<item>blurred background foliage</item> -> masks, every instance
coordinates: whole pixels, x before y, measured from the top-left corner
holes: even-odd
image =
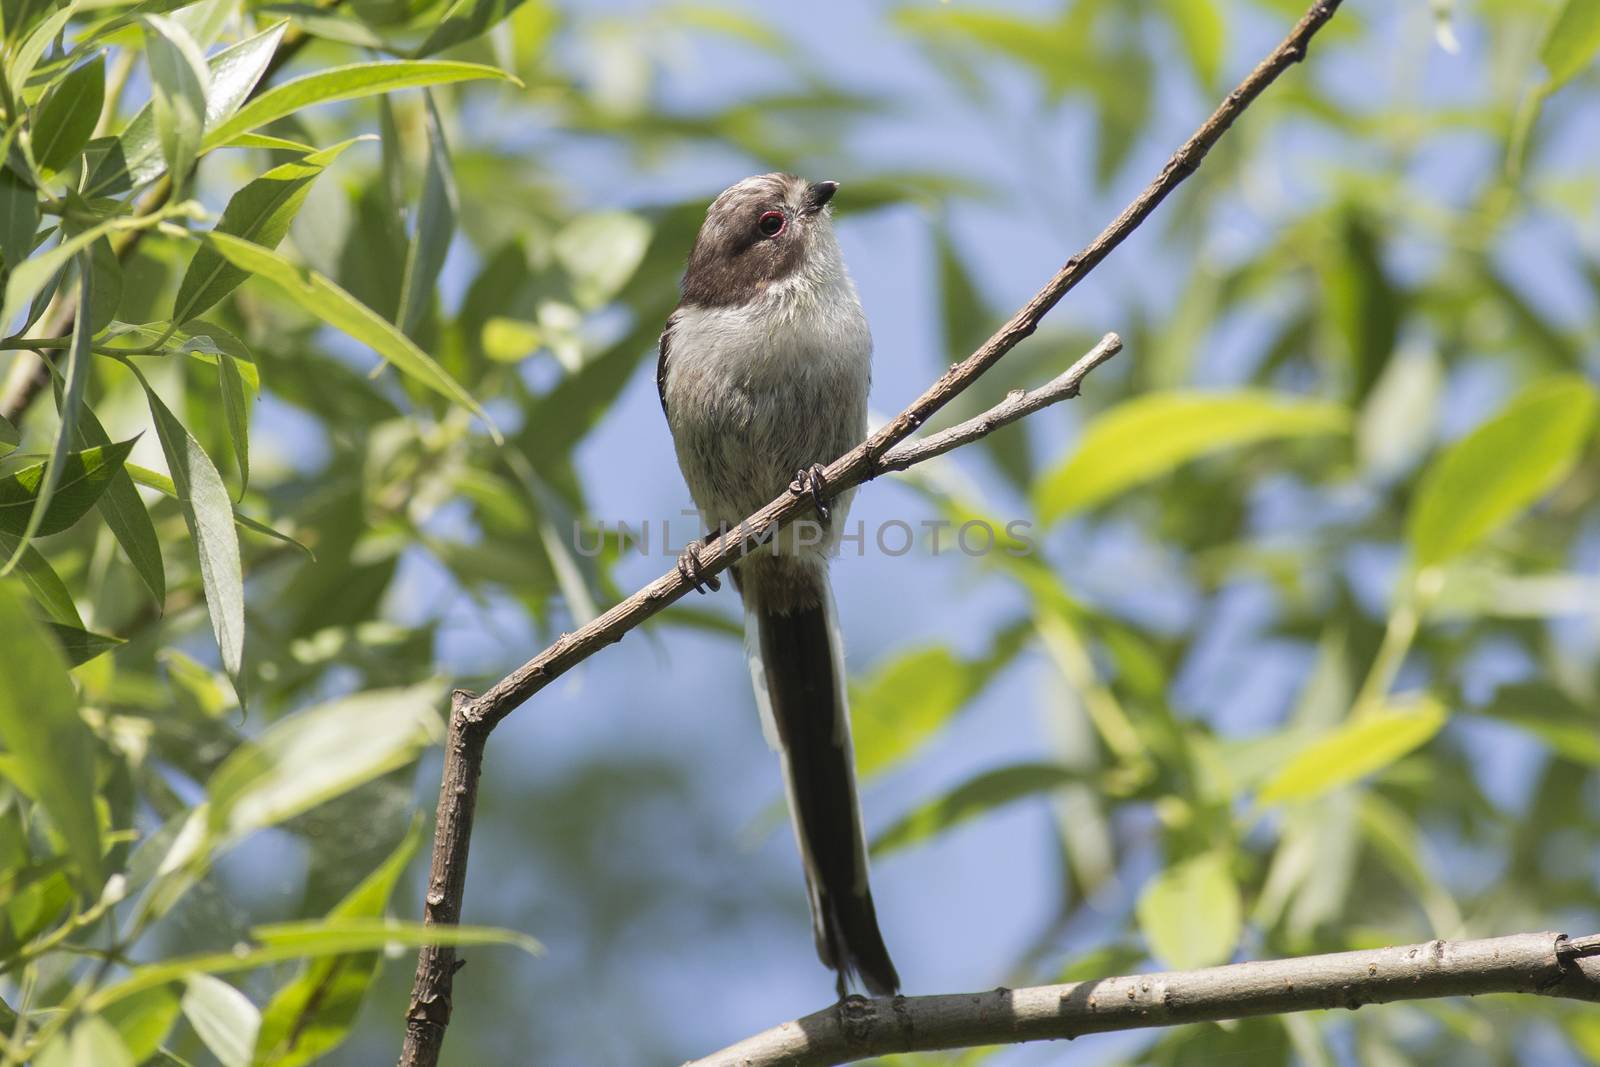
[[[1056,0],[708,5],[540,0],[4,1],[0,253],[4,266],[0,415],[0,1029],[6,1062],[63,1065],[386,1063],[399,1044],[447,687],[483,685],[669,564],[692,529],[652,385],[653,345],[705,202],[744,173],[780,168],[843,181],[839,226],[879,343],[874,407],[891,413],[978,342],[1121,205],[1302,9],[1300,0]],[[1598,928],[1600,451],[1593,440],[1600,264],[1596,0],[1347,0],[1310,55],[1257,103],[1179,193],[1029,341],[943,416],[952,421],[1055,374],[1107,328],[1128,345],[1077,400],[858,496],[866,548],[835,568],[854,667],[854,713],[883,924],[912,994],[1452,937]],[[466,910],[478,948],[460,976],[447,1063],[673,1063],[825,1003],[830,979],[811,955],[798,866],[776,816],[777,774],[752,715],[731,596],[684,602],[547,691],[499,731],[487,767]],[[1494,997],[1085,1039],[1072,1046],[901,1058],[900,1063],[1554,1064],[1600,1062],[1600,1021],[1575,1005]],[[1022,530],[1031,553],[984,552],[971,521]],[[908,553],[879,547],[886,522],[917,533]]]

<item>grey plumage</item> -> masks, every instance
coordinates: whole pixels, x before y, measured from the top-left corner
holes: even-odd
[[[732,527],[783,491],[799,471],[828,463],[865,438],[871,345],[869,328],[834,236],[827,202],[836,187],[777,173],[743,179],[713,201],[690,256],[681,302],[663,331],[657,381],[681,469],[707,528]],[[733,576],[744,598],[751,673],[769,742],[780,752],[797,839],[804,862],[818,953],[839,975],[840,994],[853,973],[875,994],[896,992],[898,980],[879,933],[867,878],[867,862],[855,789],[842,656],[826,565],[851,500],[848,492],[831,502],[832,518],[818,544],[802,546],[793,531],[736,563]]]

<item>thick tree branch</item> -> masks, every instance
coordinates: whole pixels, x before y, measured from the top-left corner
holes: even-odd
[[[1305,55],[1310,40],[1338,9],[1340,0],[1322,0],[1311,7],[1279,45],[1234,89],[1190,138],[1172,156],[1155,179],[1083,250],[1069,259],[1044,287],[977,351],[949,369],[913,403],[864,442],[823,469],[829,498],[877,476],[896,458],[892,451],[1030,334],[1060,299],[1127,238],[1184,179],[1194,172],[1214,144],[1267,86]],[[690,592],[691,583],[675,568],[571,634],[566,634],[478,697],[453,708],[434,842],[426,922],[454,922],[460,911],[478,767],[489,732],[510,713],[553,680]],[[455,959],[451,952],[426,949],[419,957],[401,1067],[435,1067],[447,1017]],[[786,494],[775,499],[736,528],[709,542],[699,555],[702,575],[719,574],[780,526],[812,508],[810,495]],[[450,764],[459,752],[475,761],[467,773],[452,775]],[[418,1004],[435,1005],[426,1024],[417,1022]],[[423,1027],[432,1035],[426,1041],[416,1037]],[[434,905],[434,893],[443,892],[447,898]]]
[[[1557,933],[1530,933],[1480,940],[1446,941],[1175,972],[971,994],[869,999],[854,997],[747,1039],[685,1067],[828,1067],[886,1054],[1073,1038],[1079,1035],[1321,1009],[1356,1009],[1367,1004],[1491,993],[1521,993],[1600,1002],[1600,936],[1573,940]]]

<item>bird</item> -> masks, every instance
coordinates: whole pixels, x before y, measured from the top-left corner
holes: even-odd
[[[868,323],[835,235],[830,204],[840,184],[773,172],[746,178],[728,187],[711,203],[689,254],[678,303],[660,337],[656,382],[680,467],[706,532],[728,530],[786,491],[812,497],[817,518],[798,521],[733,564],[731,574],[744,606],[746,654],[766,738],[779,755],[793,827],[805,875],[815,944],[820,960],[834,971],[841,1000],[854,980],[875,996],[895,995],[901,984],[882,937],[869,884],[867,853],[855,778],[842,643],[828,571],[853,494],[847,490],[827,502],[823,467],[866,438],[872,343]],[[679,556],[679,571],[702,592],[721,583],[700,573],[698,537]]]

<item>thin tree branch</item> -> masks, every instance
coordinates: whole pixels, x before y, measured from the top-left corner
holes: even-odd
[[[1590,938],[1574,940],[1557,933],[1530,933],[1480,940],[1448,941],[1137,976],[971,994],[868,999],[854,996],[816,1013],[753,1036],[685,1067],[825,1067],[888,1054],[1074,1038],[1086,1034],[1236,1019],[1254,1016],[1486,993],[1522,993],[1600,1002],[1600,959]]]
[[[882,455],[878,462],[879,472],[900,471],[980,439],[1007,425],[1048,406],[1077,396],[1083,379],[1097,367],[1121,351],[1123,343],[1116,333],[1107,333],[1098,344],[1060,375],[1043,386],[1030,391],[1015,389],[1001,402],[982,414],[957,425],[924,437],[903,441]]]
[[[1284,71],[1304,58],[1309,41],[1338,9],[1341,0],[1321,0],[1311,6],[1285,39],[1229,94],[1197,131],[1173,154],[1156,178],[1083,250],[1069,259],[1035,296],[978,350],[953,366],[908,407],[861,444],[824,468],[828,499],[881,474],[892,450],[1035,330],[1046,313],[1140,225],[1177,186],[1197,169],[1206,154],[1259,94]],[[566,634],[478,697],[453,707],[432,857],[426,922],[454,922],[460,911],[478,769],[488,735],[498,723],[547,684],[684,596],[693,586],[676,567],[571,634]],[[449,1013],[455,958],[450,951],[424,950],[419,958],[400,1067],[435,1067]],[[699,554],[702,575],[719,574],[784,524],[812,507],[810,494],[782,494],[730,532],[710,541]],[[465,773],[451,775],[451,760],[471,757],[474,763]],[[418,1023],[418,1004],[428,1005],[429,1022]],[[430,1033],[427,1041],[415,1035],[423,1028]],[[447,899],[432,900],[441,891]]]

